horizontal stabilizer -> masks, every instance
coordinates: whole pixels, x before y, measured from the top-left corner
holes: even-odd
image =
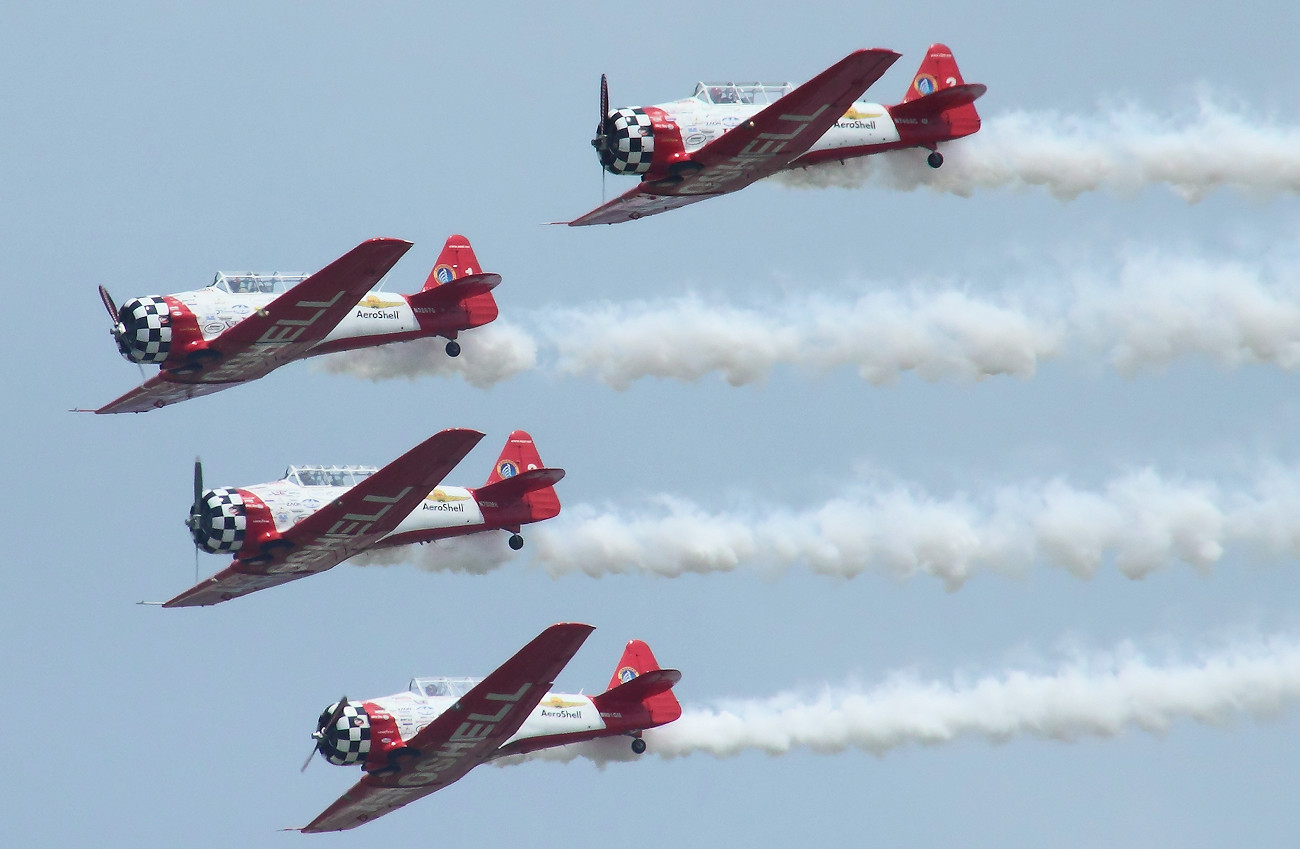
[[[509,502],[521,498],[528,493],[552,486],[564,477],[566,471],[555,468],[539,468],[523,472],[476,489],[475,494],[479,501]]]
[[[948,110],[973,103],[986,92],[987,88],[984,84],[975,83],[958,85],[942,89],[914,100],[889,107],[890,115],[895,119],[918,119],[926,117],[935,117]]]
[[[671,689],[682,677],[681,671],[674,669],[660,669],[644,673],[601,694],[592,698],[597,708],[603,710],[607,704],[635,704]]]
[[[481,273],[458,278],[453,280],[408,296],[408,300],[413,309],[422,308],[444,309],[452,307],[465,299],[484,294],[496,287],[502,280],[501,275],[494,273]]]

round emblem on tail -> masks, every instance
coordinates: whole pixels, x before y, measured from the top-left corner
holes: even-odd
[[[928,74],[919,74],[914,81],[914,88],[922,95],[928,95],[936,91],[937,87],[936,82],[934,77]]]
[[[518,468],[514,462],[506,460],[499,463],[497,470],[498,475],[503,478],[509,478],[515,476],[518,472]]]
[[[444,284],[451,282],[456,278],[453,270],[449,265],[442,264],[435,267],[434,274],[439,282]]]
[[[621,682],[626,683],[638,677],[637,671],[631,667],[622,667],[616,675]]]

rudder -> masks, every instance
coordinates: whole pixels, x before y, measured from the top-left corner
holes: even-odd
[[[972,101],[983,95],[986,89],[982,84],[966,84],[950,49],[944,43],[931,44],[925,58],[918,69],[900,105],[891,109],[891,114],[896,118],[914,118],[927,117],[931,120],[940,119],[947,124],[949,138],[956,138],[969,135],[979,130],[981,121]],[[905,106],[914,103],[910,109]]]
[[[628,642],[607,688],[606,693],[601,695],[617,699],[616,691],[626,692],[630,689],[636,689],[635,685],[628,687],[630,683],[642,678],[655,679],[646,690],[652,694],[639,700],[649,713],[653,724],[658,725],[673,721],[681,715],[681,706],[671,688],[681,676],[676,670],[662,670],[649,646],[639,639]],[[594,699],[599,702],[603,697],[599,696]]]

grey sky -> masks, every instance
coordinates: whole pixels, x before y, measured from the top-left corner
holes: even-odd
[[[1042,188],[975,188],[969,195],[883,185],[807,190],[769,184],[633,224],[579,230],[541,225],[579,215],[600,202],[602,177],[589,144],[603,71],[616,106],[664,102],[713,77],[802,82],[856,47],[887,46],[904,55],[870,95],[894,103],[932,41],[950,44],[967,80],[989,85],[981,116],[1132,135],[1178,128],[1195,158],[1207,132],[1243,122],[1265,142],[1296,139],[1295,7],[1254,1],[1198,10],[1170,3],[997,4],[637,5],[222,4],[195,8],[152,3],[28,5],[0,12],[5,128],[0,138],[10,329],[2,337],[8,404],[0,637],[10,698],[21,703],[1,811],[13,845],[272,845],[326,807],[357,775],[319,762],[298,776],[318,711],[333,700],[391,694],[414,675],[485,674],[550,622],[585,621],[599,628],[558,682],[567,692],[604,686],[625,640],[639,636],[685,675],[677,693],[688,709],[830,688],[870,691],[896,674],[951,685],[1017,669],[1050,675],[1082,658],[1132,652],[1157,668],[1276,641],[1279,657],[1300,638],[1294,553],[1235,536],[1206,570],[1176,560],[1138,581],[1121,574],[1110,549],[1089,581],[1035,555],[1014,578],[988,567],[953,591],[927,573],[902,580],[879,568],[848,579],[815,573],[806,563],[683,576],[547,574],[542,542],[594,512],[636,517],[679,508],[776,521],[808,514],[845,493],[888,490],[989,515],[992,494],[1060,482],[1084,493],[1145,472],[1172,486],[1209,486],[1226,512],[1263,480],[1293,481],[1300,465],[1294,361],[1228,362],[1209,353],[1180,353],[1126,372],[1068,316],[1081,290],[1104,303],[1122,269],[1182,264],[1212,278],[1228,265],[1264,280],[1268,315],[1296,309],[1297,193],[1284,187],[1264,198],[1221,187],[1192,204],[1163,184],[1085,192],[1067,203]],[[1285,698],[1271,717],[1229,711],[1214,725],[1174,717],[1168,726],[1063,742],[1014,733],[997,745],[978,735],[883,752],[656,756],[597,769],[585,760],[490,769],[334,843],[427,840],[502,846],[611,839],[628,846],[839,843],[896,847],[1293,846],[1297,715]],[[112,400],[140,377],[114,350],[95,285],[121,299],[202,286],[217,269],[312,271],[372,235],[414,240],[385,287],[416,291],[449,232],[469,235],[486,270],[501,272],[501,319],[539,338],[538,366],[480,389],[451,376],[370,381],[298,363],[259,382],[144,416],[96,417],[66,411]],[[134,605],[190,586],[194,553],[184,528],[193,456],[201,453],[211,485],[266,482],[290,463],[385,463],[437,429],[474,426],[489,435],[447,482],[477,486],[512,428],[531,431],[546,462],[569,470],[558,490],[567,512],[488,575],[355,565],[211,609],[166,611]],[[567,310],[628,310],[685,299],[800,327],[807,298],[840,305],[888,293],[925,305],[944,292],[1065,323],[1069,345],[1019,376],[863,379],[849,360],[810,370],[793,353],[754,381],[733,387],[712,370],[693,380],[634,378],[624,391],[557,365]],[[1144,297],[1184,304],[1187,273]],[[1115,125],[1117,109],[1151,121]],[[631,185],[610,175],[608,196]]]

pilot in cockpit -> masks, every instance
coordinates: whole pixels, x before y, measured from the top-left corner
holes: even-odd
[[[434,682],[426,685],[424,689],[426,696],[447,696],[451,695],[448,689],[446,682]]]
[[[735,89],[729,86],[724,87],[713,87],[709,90],[711,99],[714,104],[728,104],[737,102],[737,97]]]

